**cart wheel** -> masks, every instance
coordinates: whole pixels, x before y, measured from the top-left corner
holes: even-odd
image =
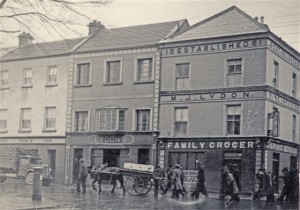
[[[125,182],[125,189],[127,192],[129,194],[133,196],[141,195],[143,191],[144,187],[144,183],[142,179],[138,176],[128,176]]]
[[[32,185],[33,183],[33,172],[28,172],[25,177],[25,180],[26,184]]]
[[[152,184],[151,179],[147,178],[142,178],[142,179],[144,183],[144,187],[141,193],[141,195],[145,195],[146,194],[151,190],[152,186]]]

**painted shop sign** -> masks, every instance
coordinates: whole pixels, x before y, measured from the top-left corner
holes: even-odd
[[[268,98],[273,101],[275,101],[281,104],[289,107],[298,111],[300,111],[300,106],[297,104],[280,96],[271,92],[268,92],[267,94],[267,98]]]
[[[204,44],[200,44],[188,46],[177,47],[167,48],[163,49],[163,56],[168,56],[184,54],[198,54],[212,52],[219,51],[232,50],[248,48],[254,48],[264,46],[266,46],[266,40],[264,39],[251,39],[249,40],[236,41],[224,42],[214,43]]]
[[[9,138],[1,138],[0,140],[0,144],[65,144],[65,139],[47,139],[39,138],[35,139],[31,138],[13,138],[15,139]]]
[[[292,147],[290,146],[273,143],[270,143],[267,147],[268,149],[281,152],[284,152],[296,155],[298,154],[298,152],[297,148]]]
[[[179,142],[167,142],[166,144],[166,148],[172,150],[190,149],[194,150],[192,149],[253,149],[255,145],[255,142],[253,141],[209,141],[211,142],[205,141],[181,141]]]
[[[135,140],[134,138],[135,137],[131,135],[117,136],[106,136],[92,135],[87,138],[87,142],[90,144],[96,144],[113,145],[118,145],[129,144],[133,144]]]

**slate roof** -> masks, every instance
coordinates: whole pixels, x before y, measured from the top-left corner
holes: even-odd
[[[270,30],[265,25],[260,23],[251,17],[235,6],[233,6],[221,12],[192,26],[186,30],[174,36],[172,36],[168,39],[161,41],[162,43],[165,42],[184,41],[189,40],[209,38],[218,37],[238,35],[247,34],[268,32]]]
[[[27,45],[23,47],[17,48],[4,55],[0,58],[0,61],[3,61],[14,60],[32,58],[59,55],[67,54],[73,48],[81,41],[85,38],[77,38],[75,39],[69,39],[51,42],[38,43],[32,44]]]
[[[104,50],[118,49],[134,47],[139,46],[144,46],[156,44],[162,39],[169,35],[170,32],[178,27],[187,20],[183,20],[181,21],[176,21],[160,23],[151,24],[135,26],[117,28],[109,29],[104,29],[97,32],[82,45],[77,49],[73,52],[103,51]]]

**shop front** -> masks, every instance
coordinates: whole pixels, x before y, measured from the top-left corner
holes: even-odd
[[[137,163],[144,164],[154,164],[154,157],[153,153],[155,149],[155,137],[150,133],[123,133],[119,134],[115,133],[113,134],[99,134],[79,135],[75,134],[70,136],[69,146],[70,150],[69,161],[70,166],[68,171],[70,179],[69,183],[74,183],[76,182],[79,166],[79,161],[82,157],[87,165],[98,166],[104,163],[107,163],[109,167],[116,167],[123,168],[125,162]]]

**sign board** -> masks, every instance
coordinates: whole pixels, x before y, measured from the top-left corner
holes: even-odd
[[[114,145],[120,145],[129,144],[133,144],[135,140],[133,135],[115,136],[104,136],[96,135],[92,135],[87,138],[87,142],[90,144],[97,144]]]
[[[211,141],[186,141],[182,140],[184,141],[167,142],[166,144],[166,148],[172,150],[176,150],[189,149],[193,150],[200,149],[252,149],[256,146],[254,141],[244,141],[240,140],[236,141],[219,141],[215,140]]]
[[[286,145],[278,144],[273,142],[271,143],[268,145],[267,144],[267,149],[281,152],[284,152],[296,155],[298,154],[298,152],[297,148]]]
[[[141,171],[150,172],[154,172],[154,166],[152,165],[141,164],[131,163],[127,163],[125,162],[124,164],[124,168],[127,169]]]
[[[65,138],[33,138],[27,137],[29,138],[0,138],[0,144],[65,144],[66,142]]]

